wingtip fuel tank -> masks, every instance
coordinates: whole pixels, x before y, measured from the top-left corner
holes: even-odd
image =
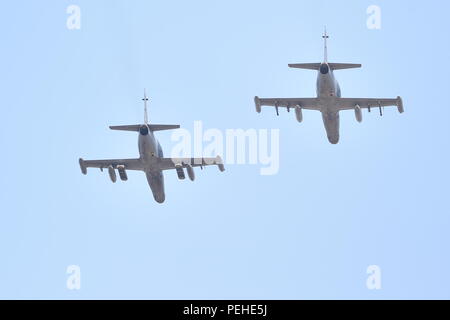
[[[399,113],[403,113],[404,111],[402,98],[399,95],[397,98],[397,105],[398,111]]]
[[[86,175],[87,173],[87,169],[84,163],[84,160],[81,158],[79,158],[79,163],[82,174]]]
[[[255,96],[254,100],[255,104],[256,111],[259,113],[261,112],[261,105],[260,100],[258,96]]]

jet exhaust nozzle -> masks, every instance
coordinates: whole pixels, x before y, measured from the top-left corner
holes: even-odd
[[[321,74],[328,74],[329,72],[329,68],[328,64],[324,63],[322,65],[321,63],[319,70]]]
[[[139,128],[139,132],[140,134],[146,136],[144,135],[148,135],[149,131],[149,129],[147,125],[143,125]]]

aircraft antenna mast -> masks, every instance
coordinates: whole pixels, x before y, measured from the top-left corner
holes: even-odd
[[[142,99],[144,102],[144,123],[147,124],[148,124],[148,120],[147,105],[147,101],[149,100],[146,94],[146,90],[144,88],[144,98]]]
[[[323,36],[322,37],[324,40],[324,62],[327,63],[327,40],[329,37],[326,30],[326,27],[325,27]]]

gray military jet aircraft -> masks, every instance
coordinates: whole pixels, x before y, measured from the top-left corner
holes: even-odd
[[[101,171],[107,167],[110,178],[115,183],[117,179],[116,168],[122,181],[128,180],[126,170],[136,170],[145,172],[150,187],[156,202],[161,203],[165,202],[164,181],[163,170],[175,169],[180,180],[185,179],[184,168],[186,169],[189,178],[193,181],[195,178],[193,167],[201,167],[211,165],[217,165],[220,171],[225,171],[222,159],[218,156],[215,158],[164,158],[162,148],[153,133],[156,131],[176,129],[181,126],[177,125],[148,124],[147,105],[148,98],[144,92],[144,123],[135,125],[109,126],[113,130],[133,131],[139,133],[138,144],[140,157],[133,159],[86,160],[79,159],[80,168],[83,174],[87,174],[87,167],[100,168]]]
[[[334,70],[357,68],[361,67],[361,64],[336,63],[329,63],[327,60],[327,40],[329,37],[325,31],[323,35],[324,43],[324,62],[320,63],[312,63],[290,64],[287,66],[294,68],[318,70],[317,84],[316,88],[317,94],[317,98],[272,98],[260,99],[257,95],[254,99],[257,113],[261,113],[261,106],[274,106],[276,110],[277,115],[279,115],[278,107],[286,107],[288,112],[291,108],[295,109],[296,118],[300,123],[303,118],[302,113],[302,109],[311,110],[316,110],[321,112],[328,139],[330,143],[337,144],[339,140],[339,111],[344,110],[354,110],[357,122],[362,122],[362,108],[366,108],[370,112],[372,107],[378,107],[381,116],[385,106],[397,106],[399,112],[403,114],[404,110],[402,100],[399,96],[394,99],[372,98],[341,98],[341,91],[339,85],[334,76]]]

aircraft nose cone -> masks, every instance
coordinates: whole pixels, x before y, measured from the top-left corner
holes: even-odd
[[[339,136],[328,136],[328,139],[331,144],[337,144],[339,141]]]
[[[161,204],[164,203],[165,199],[165,195],[163,194],[158,194],[154,195],[154,197],[155,201]]]
[[[144,125],[140,127],[139,130],[140,134],[143,135],[148,135],[149,131],[148,127],[145,125]]]
[[[329,71],[329,67],[328,65],[324,63],[325,64],[321,64],[320,69],[320,73],[323,74],[327,74]]]

